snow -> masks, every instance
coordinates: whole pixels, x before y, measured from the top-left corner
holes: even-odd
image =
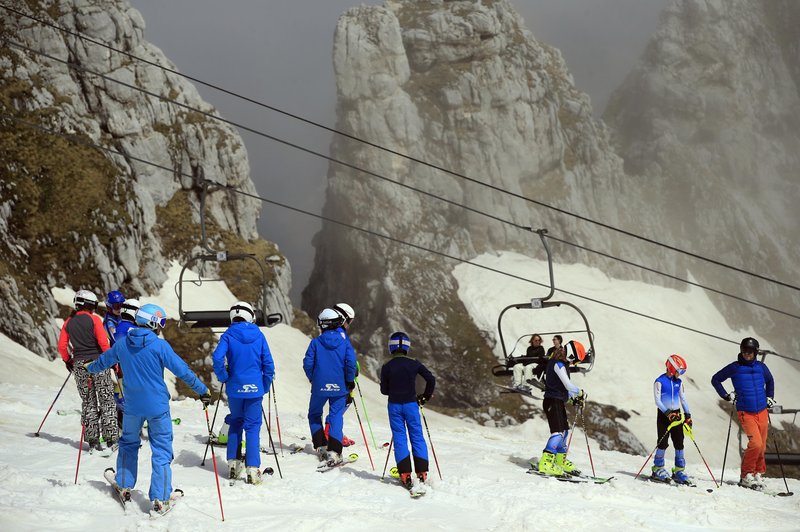
[[[539,455],[549,432],[543,419],[533,419],[517,426],[498,428],[437,414],[435,398],[425,413],[443,478],[439,479],[432,459],[428,495],[413,501],[402,488],[380,479],[387,451],[372,447],[373,471],[353,407],[345,415],[345,433],[359,442],[349,449],[360,454],[358,462],[324,474],[315,472],[316,458],[307,452],[279,456],[283,479],[279,477],[274,457],[262,454],[262,465],[276,468],[260,487],[221,484],[226,521],[222,524],[211,458],[201,465],[208,428],[200,403],[193,398],[171,403],[172,416],[183,419],[174,429],[173,483],[187,494],[172,513],[153,521],[148,517],[149,449],[146,440],[140,453],[139,476],[132,507],[124,515],[101,473],[116,461],[83,453],[77,480],[74,484],[80,427],[78,415],[57,415],[55,411],[79,408],[79,397],[70,379],[36,439],[33,435],[67,375],[60,361],[47,362],[0,335],[0,403],[5,441],[0,450],[0,529],[5,531],[106,529],[191,531],[235,529],[272,530],[554,530],[680,529],[685,530],[796,530],[800,497],[774,497],[727,485],[708,493],[714,484],[692,445],[687,446],[688,472],[698,481],[699,488],[678,488],[633,480],[646,457],[600,450],[595,442],[588,441],[597,475],[617,477],[603,486],[562,483],[525,474],[525,461]],[[689,399],[696,422],[696,438],[718,479],[728,417],[718,406],[709,382],[711,373],[734,358],[736,347],[572,298],[586,314],[596,335],[597,363],[592,373],[575,378],[594,400],[615,404],[634,413],[628,425],[650,451],[655,442],[651,381],[663,370],[663,360],[674,351],[688,357]],[[580,266],[557,266],[556,285],[657,316],[675,315],[664,310],[680,308],[686,324],[732,339],[757,331],[731,331],[701,290],[683,292],[609,279],[601,272]],[[277,371],[275,386],[283,445],[310,444],[306,416],[309,393],[300,363],[309,339],[296,329],[280,325],[263,330],[274,354]],[[497,315],[505,305],[525,301],[547,290],[468,266],[455,269],[461,296],[478,326],[494,334]],[[562,308],[509,315],[508,338],[536,331],[572,330],[579,323],[568,323],[569,309]],[[378,444],[390,440],[385,401],[376,383],[363,376],[359,380],[365,404],[356,401],[368,440],[367,413]],[[514,254],[480,257],[481,262],[537,279],[547,279],[543,264]],[[777,396],[789,407],[800,401],[790,386],[798,368],[768,356],[767,361],[776,376]],[[571,459],[585,471],[591,470],[583,432],[577,430],[570,451]],[[173,313],[177,308],[173,275],[156,298],[141,300],[157,302]],[[738,457],[729,452],[725,480],[738,478]],[[222,309],[232,300],[218,291],[204,299]],[[215,449],[217,468],[226,470],[223,450]],[[783,479],[768,479],[768,488],[784,491]],[[274,404],[265,401],[264,407],[275,417]],[[789,479],[789,490],[798,490],[797,481]]]

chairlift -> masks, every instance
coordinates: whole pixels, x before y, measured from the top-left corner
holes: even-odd
[[[552,334],[565,334],[582,333],[587,335],[590,344],[585,360],[576,367],[570,370],[586,374],[593,369],[595,358],[594,334],[591,330],[587,319],[583,312],[575,305],[566,301],[549,301],[555,292],[552,257],[550,248],[545,236],[547,232],[546,228],[534,231],[539,235],[547,255],[550,284],[550,291],[545,297],[532,299],[528,302],[509,305],[502,310],[498,318],[498,331],[500,342],[504,357],[504,363],[495,365],[492,369],[492,374],[497,377],[504,377],[511,376],[514,371],[508,366],[513,354],[523,339],[533,335],[529,333],[519,337],[509,352],[506,346],[502,324],[505,313],[510,309],[521,310],[541,310],[564,305],[572,308],[579,314],[585,325],[585,329],[565,331],[535,333],[541,336]],[[535,359],[526,357],[514,357],[514,363],[530,361],[534,363]]]
[[[198,181],[201,187],[200,206],[201,244],[208,253],[201,253],[193,256],[183,265],[176,287],[178,299],[179,327],[188,327],[192,329],[229,327],[230,323],[230,309],[218,310],[184,310],[184,292],[183,287],[185,283],[191,283],[197,286],[205,282],[223,282],[225,279],[209,279],[185,280],[184,277],[187,270],[197,263],[205,264],[211,262],[219,263],[236,260],[252,260],[258,265],[262,276],[261,291],[258,301],[254,302],[255,318],[254,323],[259,326],[271,327],[283,321],[283,316],[279,313],[266,314],[263,309],[267,306],[267,275],[263,265],[254,254],[242,253],[229,253],[225,251],[215,251],[208,246],[206,237],[204,215],[205,198],[208,186],[208,182],[201,176]]]

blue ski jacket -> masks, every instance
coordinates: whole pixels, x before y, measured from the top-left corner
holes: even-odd
[[[252,323],[242,322],[234,322],[222,336],[218,345],[212,355],[214,371],[219,381],[226,384],[228,397],[239,398],[256,398],[261,397],[268,392],[275,373],[274,362],[266,339],[258,326]]]
[[[96,360],[87,366],[89,373],[98,373],[119,363],[125,375],[125,413],[130,415],[151,418],[169,411],[170,396],[164,381],[164,368],[168,369],[199,395],[208,394],[208,389],[181,358],[175,353],[168,342],[160,338],[151,330],[144,328],[132,328],[124,340],[117,343]]]
[[[712,376],[711,382],[720,397],[724,398],[728,394],[721,383],[730,378],[733,384],[736,395],[736,407],[737,411],[756,413],[767,408],[767,397],[774,397],[774,380],[767,366],[758,360],[746,361],[740,353],[736,362],[730,363]]]
[[[109,341],[112,346],[116,340],[116,332],[119,325],[121,321],[121,316],[114,315],[112,312],[108,312],[104,315],[103,322],[103,326],[109,339]]]
[[[689,406],[685,396],[684,388],[680,378],[673,379],[665,373],[657,378],[654,383],[654,397],[656,405],[661,412],[665,414],[669,411],[674,410],[680,411],[682,407],[685,414],[690,414]]]
[[[125,339],[129,330],[137,326],[133,323],[126,320],[122,320],[117,326],[114,335],[114,343],[118,342]]]
[[[312,385],[312,394],[332,397],[344,395],[348,393],[347,383],[354,383],[356,374],[356,354],[343,330],[339,328],[324,331],[310,342],[303,361],[303,368],[307,377]]]

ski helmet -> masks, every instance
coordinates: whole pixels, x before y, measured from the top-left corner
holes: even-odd
[[[746,337],[741,341],[740,346],[740,350],[742,353],[746,352],[750,352],[757,353],[760,347],[759,342],[754,338],[750,337]]]
[[[345,303],[337,303],[333,308],[342,315],[347,323],[351,322],[354,319],[355,315],[354,309],[349,305]]]
[[[401,351],[406,354],[407,354],[410,349],[411,344],[409,336],[405,333],[400,331],[392,334],[390,337],[388,344],[388,349],[390,354],[393,354],[397,351]]]
[[[137,312],[141,305],[138,299],[130,298],[125,300],[122,304],[121,309],[121,316],[126,319],[132,322],[135,322],[136,311]]]
[[[98,300],[95,294],[91,291],[82,289],[77,292],[74,297],[73,302],[74,306],[76,310],[80,310],[85,307],[96,309],[98,304]]]
[[[125,301],[125,297],[123,295],[120,291],[115,290],[108,292],[106,301],[106,305],[108,309],[115,308],[120,308],[121,304]]]
[[[572,364],[576,364],[583,361],[586,357],[586,352],[585,348],[582,343],[572,340],[567,343],[565,347],[566,358],[568,362]]]
[[[149,328],[153,330],[157,330],[157,328],[164,328],[166,324],[166,312],[160,306],[153,304],[144,304],[136,313],[135,322],[137,325]]]
[[[329,330],[336,329],[342,326],[345,318],[338,312],[330,308],[325,308],[318,316],[317,324],[323,330]]]
[[[666,374],[671,377],[679,376],[684,374],[687,368],[687,364],[685,360],[680,356],[676,354],[671,354],[667,359],[665,363],[666,369]]]
[[[230,309],[230,319],[232,323],[235,321],[244,321],[252,324],[255,320],[255,312],[253,308],[249,303],[242,301],[237,301]]]

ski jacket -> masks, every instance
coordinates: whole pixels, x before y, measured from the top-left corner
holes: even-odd
[[[757,413],[767,408],[767,397],[774,397],[774,380],[767,366],[758,360],[746,361],[740,353],[736,362],[730,363],[712,376],[711,382],[720,397],[724,398],[728,394],[721,383],[730,378],[733,384],[736,395],[736,410],[752,413]]]
[[[303,360],[303,369],[312,386],[312,395],[319,395],[331,397],[346,395],[348,391],[347,383],[354,383],[356,370],[356,357],[355,352],[342,329],[332,329],[324,331],[310,342]]]
[[[87,366],[89,373],[97,373],[109,368],[115,364],[119,363],[125,375],[125,414],[150,418],[157,416],[169,411],[170,394],[164,381],[164,368],[168,369],[199,395],[208,394],[208,389],[189,367],[173,350],[168,342],[160,338],[150,329],[135,327],[130,329],[124,341],[118,342],[96,360]]]
[[[127,320],[122,320],[118,325],[115,332],[114,337],[114,343],[118,342],[125,339],[129,330],[136,327],[135,324]]]
[[[103,319],[103,326],[105,330],[111,346],[113,346],[116,340],[115,338],[117,329],[119,325],[122,320],[121,316],[114,315],[112,312],[107,312]]]
[[[684,388],[680,378],[674,379],[670,377],[666,373],[659,376],[654,383],[654,393],[655,403],[659,410],[665,414],[669,411],[675,410],[680,411],[682,406],[684,414],[690,414],[689,406],[685,396]]]
[[[268,392],[275,373],[274,362],[266,339],[258,326],[252,323],[242,322],[234,322],[223,334],[217,347],[212,354],[214,371],[219,381],[226,384],[228,397],[239,398],[259,398]]]
[[[570,382],[567,365],[562,361],[554,359],[550,359],[547,364],[545,372],[545,389],[544,398],[558,399],[565,402],[570,398],[576,396],[580,393],[580,389]]]
[[[58,344],[58,350],[61,357],[66,363],[71,357],[77,362],[82,362],[93,360],[110,348],[108,339],[100,317],[93,313],[85,310],[81,310],[65,320],[60,333]]]
[[[404,355],[396,355],[381,368],[380,379],[380,389],[382,394],[388,396],[388,403],[394,403],[403,404],[417,401],[416,382],[416,376],[420,374],[427,383],[423,394],[426,399],[430,399],[433,394],[435,386],[435,378],[432,374],[422,363],[415,359]]]

